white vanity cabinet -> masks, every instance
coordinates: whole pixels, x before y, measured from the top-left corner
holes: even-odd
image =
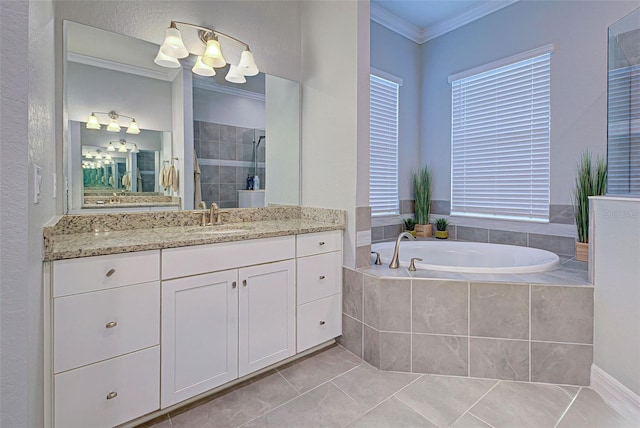
[[[56,261],[52,265],[53,284],[52,289],[52,358],[54,425],[58,427],[107,427],[114,426],[160,408],[160,267],[159,251],[144,252]]]
[[[297,258],[297,351],[298,353],[339,336],[342,330],[342,231],[330,231],[298,235],[296,244]]]
[[[295,354],[295,236],[280,237],[162,250],[162,408],[166,407],[287,358]]]

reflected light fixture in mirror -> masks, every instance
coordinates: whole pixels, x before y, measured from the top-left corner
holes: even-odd
[[[120,132],[120,126],[118,122],[119,117],[124,117],[132,120],[131,121],[126,132],[128,134],[139,134],[140,130],[134,117],[121,114],[119,114],[114,111],[108,112],[92,112],[87,121],[86,125],[86,129],[97,130],[101,129],[101,124],[96,116],[97,114],[106,115],[110,118],[109,122],[107,125],[106,130],[110,132]]]
[[[223,37],[245,47],[240,56],[238,65],[232,64],[224,80],[234,83],[246,83],[246,76],[255,76],[259,71],[248,45],[232,36],[204,27],[188,23],[176,21],[171,21],[170,26],[166,31],[165,38],[154,61],[157,65],[174,68],[176,64],[166,58],[172,59],[177,62],[182,58],[186,58],[190,53],[183,41],[178,25],[189,27],[197,30],[200,41],[205,45],[203,54],[199,56],[191,71],[202,76],[212,76],[216,74],[214,69],[226,66],[227,62],[223,55],[218,37]]]

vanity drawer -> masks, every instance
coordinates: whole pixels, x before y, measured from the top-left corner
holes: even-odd
[[[56,375],[54,379],[55,396],[54,415],[55,427],[112,427],[158,409],[160,400],[160,354],[159,345],[144,350]]]
[[[75,259],[55,261],[53,265],[53,297],[59,297],[74,294],[148,282],[159,280],[160,270],[160,254],[158,250],[90,257]]]
[[[335,294],[340,293],[342,289],[342,251],[336,251],[334,252],[326,253],[297,259],[297,303],[302,304]]]
[[[332,296],[298,306],[297,323],[297,353],[327,341],[341,335],[342,329],[342,294],[337,294]]]
[[[64,297],[54,299],[54,373],[57,373],[159,344],[160,324],[160,284],[156,282]]]
[[[331,231],[297,235],[296,253],[297,257],[301,257],[328,252],[342,250],[342,230],[337,230],[335,231]]]

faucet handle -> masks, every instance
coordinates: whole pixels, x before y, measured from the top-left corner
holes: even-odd
[[[380,254],[379,252],[371,251],[371,254],[376,254],[376,258],[374,264],[377,265],[381,265],[381,261]]]
[[[411,271],[415,271],[417,270],[415,265],[415,261],[421,261],[424,259],[418,258],[411,258],[410,263],[408,270]]]

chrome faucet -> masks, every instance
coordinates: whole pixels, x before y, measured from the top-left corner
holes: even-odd
[[[398,236],[396,240],[393,258],[392,259],[389,268],[394,269],[395,269],[399,268],[400,264],[399,263],[399,250],[400,242],[404,236],[412,240],[413,240],[417,239],[411,235],[411,234],[407,232],[403,232],[398,235]]]

